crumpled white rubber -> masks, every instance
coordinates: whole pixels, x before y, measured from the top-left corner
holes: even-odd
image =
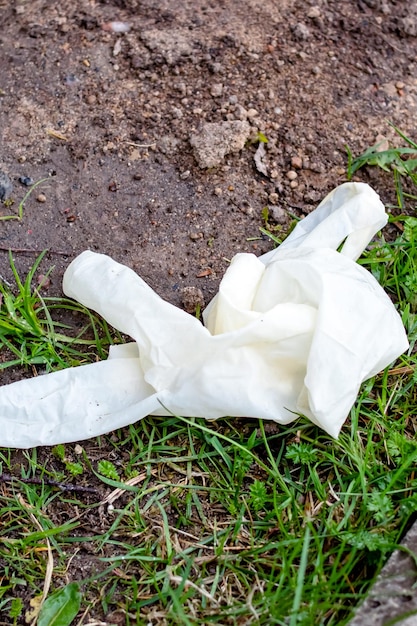
[[[331,192],[311,214],[299,223],[287,239],[276,249],[258,258],[251,254],[236,254],[223,277],[218,293],[203,313],[204,326],[194,317],[163,300],[133,271],[104,255],[85,251],[72,262],[64,275],[63,288],[66,294],[99,313],[113,326],[134,339],[134,343],[111,348],[109,360],[62,371],[0,387],[0,446],[23,448],[82,440],[131,424],[150,414],[157,415],[175,414],[213,419],[226,416],[264,418],[286,425],[302,414],[336,438],[354,403],[361,383],[388,365],[409,346],[399,315],[389,298],[371,274],[355,262],[374,234],[386,224],[387,216],[378,195],[364,183],[345,183]]]

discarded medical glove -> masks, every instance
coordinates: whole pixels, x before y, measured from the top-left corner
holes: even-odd
[[[299,223],[287,239],[276,249],[259,258],[251,254],[236,254],[224,276],[218,293],[203,313],[205,327],[197,319],[163,300],[133,271],[106,256],[86,251],[71,263],[64,276],[64,292],[101,315],[113,326],[134,339],[134,343],[112,347],[107,361],[64,370],[0,388],[0,445],[20,448],[69,442],[89,438],[133,423],[148,415],[175,414],[213,419],[225,416],[263,418],[286,424],[303,414],[333,437],[337,436],[356,398],[361,383],[388,365],[409,346],[400,318],[388,297],[370,273],[355,262],[374,234],[386,224],[387,218],[379,196],[368,186],[361,183],[345,183],[329,194],[314,212]]]

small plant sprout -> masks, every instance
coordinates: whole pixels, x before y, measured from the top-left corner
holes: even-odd
[[[74,301],[64,298],[43,296],[34,284],[34,277],[46,253],[45,251],[39,255],[25,279],[21,279],[17,270],[11,253],[8,257],[15,285],[8,284],[3,280],[0,284],[0,348],[3,352],[4,357],[0,363],[0,370],[17,366],[28,366],[43,367],[48,371],[59,369],[87,362],[106,357],[109,345],[115,341],[120,340],[120,335],[114,330],[112,336],[106,323]],[[74,320],[74,314],[84,316],[85,324],[77,329],[71,327],[71,319]]]
[[[23,217],[25,204],[28,199],[32,193],[38,186],[47,181],[51,179],[47,178],[43,178],[36,182],[32,185],[18,205],[18,209],[17,214],[13,214],[2,216],[0,216],[0,221],[17,220],[22,222]],[[13,199],[8,199],[4,204],[10,208],[14,203]]]
[[[350,181],[353,175],[361,168],[365,166],[375,166],[393,174],[398,206],[402,210],[405,205],[405,198],[417,200],[417,196],[409,194],[404,192],[402,182],[407,178],[413,185],[417,185],[417,143],[405,135],[402,131],[392,124],[390,125],[401,139],[402,138],[407,145],[404,147],[391,147],[384,149],[381,141],[370,147],[359,156],[354,158],[350,149],[346,146],[348,157],[347,176]]]

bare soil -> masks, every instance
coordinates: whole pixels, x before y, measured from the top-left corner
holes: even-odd
[[[13,181],[14,210],[28,189],[18,182],[22,175],[37,180],[50,176],[26,203],[23,221],[1,222],[2,272],[7,273],[7,249],[51,250],[44,266],[56,265],[50,290],[59,294],[63,270],[75,255],[87,248],[108,254],[139,272],[165,298],[181,306],[181,287],[201,287],[206,301],[214,294],[229,259],[238,251],[264,252],[271,242],[259,238],[264,206],[280,206],[279,218],[285,230],[293,214],[304,215],[332,188],[345,180],[346,143],[355,153],[373,143],[379,135],[392,136],[387,119],[413,135],[417,95],[416,45],[417,13],[410,2],[380,0],[352,2],[276,0],[217,1],[119,0],[102,2],[78,0],[51,3],[46,0],[0,0],[0,167]],[[225,156],[215,168],[201,169],[189,140],[205,123],[247,119],[252,132],[243,150]],[[266,136],[266,176],[256,170],[254,159],[259,131]],[[32,264],[34,255],[16,253],[17,262],[23,270]],[[111,30],[114,20],[129,25],[128,33],[118,33]],[[0,215],[11,211],[0,206]],[[44,203],[35,200],[42,192]]]
[[[23,220],[0,221],[0,275],[9,276],[8,250],[12,248],[18,269],[25,274],[41,250],[49,249],[39,271],[55,266],[47,294],[60,296],[63,270],[74,257],[87,248],[107,254],[137,271],[162,297],[179,306],[189,307],[190,290],[207,304],[216,291],[229,259],[240,250],[261,254],[272,247],[271,241],[259,232],[269,206],[270,224],[285,232],[294,217],[309,213],[326,193],[346,179],[346,144],[356,154],[383,137],[394,138],[388,119],[416,140],[415,124],[417,101],[417,10],[413,2],[398,0],[186,0],[177,3],[169,0],[0,0],[0,169],[12,180],[11,207],[0,203],[0,217],[14,213],[28,189],[19,178],[49,179],[34,190],[25,204]],[[233,138],[221,135],[224,122],[239,121],[247,131],[242,148],[220,156],[215,166],[205,167],[195,149],[195,135],[207,142],[207,150],[224,145],[232,150]],[[374,185],[385,202],[392,198],[389,180],[370,171],[359,175]],[[254,157],[263,135],[266,139],[263,174],[256,166]],[[84,558],[82,575],[97,566]],[[51,461],[48,450],[39,450],[39,460]],[[112,447],[101,447],[99,457],[107,459]],[[25,460],[16,453],[16,468]],[[2,373],[2,384],[9,382],[8,373]]]

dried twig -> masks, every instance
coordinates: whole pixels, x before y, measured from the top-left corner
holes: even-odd
[[[217,600],[207,591],[202,587],[197,585],[189,579],[185,579],[180,576],[170,574],[170,581],[179,585],[183,584],[185,588],[186,587],[190,587],[192,588],[214,604],[217,605],[219,604]]]
[[[39,604],[36,608],[35,614],[31,623],[31,626],[35,626],[41,608],[48,594],[52,578],[54,564],[52,551],[50,542],[47,536],[45,540],[47,548],[48,557],[42,596]],[[41,533],[45,530],[35,515],[35,509],[25,502],[23,496],[19,493],[19,502],[27,511],[32,522]]]
[[[120,496],[127,491],[122,488],[116,488],[101,501],[100,505],[109,504],[113,504]],[[148,475],[146,471],[128,480],[124,483],[127,487],[131,487],[136,485],[144,481]],[[150,474],[154,477],[157,473],[157,470],[151,470]]]
[[[26,484],[33,484],[46,485],[56,487],[63,491],[76,491],[83,492],[99,494],[99,490],[94,487],[80,485],[67,483],[63,483],[55,480],[46,478],[42,479],[34,477],[30,478],[23,478],[17,477],[7,473],[0,473],[0,482],[12,482],[16,480]]]
[[[132,142],[128,141],[124,141],[125,144],[128,145],[139,148],[149,148],[156,147],[157,143],[155,142],[147,144],[139,144]]]
[[[13,248],[9,246],[0,246],[0,251],[10,252],[17,253],[32,253],[39,254],[45,250],[41,250],[26,248]],[[71,253],[65,251],[61,251],[57,250],[47,249],[47,253],[66,256],[70,256]]]
[[[413,374],[415,370],[415,368],[411,366],[404,366],[400,367],[397,367],[392,369],[388,371],[388,374],[392,376],[395,375],[409,374]]]

